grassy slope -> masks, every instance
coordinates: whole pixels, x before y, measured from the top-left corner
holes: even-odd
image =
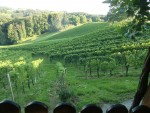
[[[96,31],[100,29],[104,26],[105,27],[103,28],[108,27],[109,24],[107,23],[86,23],[88,24],[81,25],[74,27],[73,28],[58,32],[52,33],[46,33],[39,36],[36,36],[30,37],[22,41],[20,41],[20,44],[13,45],[9,46],[0,46],[0,48],[8,48],[15,47],[24,46],[28,46],[28,44],[32,44],[33,46],[33,44],[37,45],[39,43],[44,43],[48,44],[46,43],[51,43],[59,41],[59,42],[65,40],[71,40],[75,38],[77,38],[81,36],[89,34]]]
[[[74,99],[74,104],[76,104],[78,109],[79,109],[86,104],[93,103],[102,103],[106,102],[111,103],[121,102],[128,99],[133,98],[133,95],[136,89],[138,81],[138,77],[109,77],[105,76],[98,79],[93,78],[93,79],[80,78],[79,76],[84,75],[84,73],[83,72],[78,70],[77,67],[73,66],[67,66],[67,74],[66,81],[68,85],[68,86],[74,93],[76,97]],[[55,62],[51,63],[48,59],[45,59],[45,61],[43,64],[43,76],[37,81],[36,86],[27,91],[27,94],[21,94],[22,99],[21,97],[20,99],[16,101],[19,103],[23,106],[29,102],[33,100],[36,100],[44,102],[49,105],[52,109],[59,101],[58,96],[58,94],[56,94],[56,90],[55,81],[57,80],[56,75],[56,73]],[[103,26],[108,24],[93,23],[89,23],[63,32],[61,32],[57,34],[46,34],[42,35],[38,38],[30,43],[31,44],[37,44],[37,42],[41,42],[42,43],[41,41],[45,42],[49,41],[50,42],[54,40],[57,41],[57,39],[69,39],[76,38],[83,35],[93,32],[97,30]],[[5,98],[10,98],[10,95],[6,95],[5,97],[0,96],[0,100],[4,99]],[[28,43],[26,43],[22,45],[26,45]]]
[[[94,32],[98,30],[104,26],[109,25],[105,23],[100,23],[102,24],[98,23],[89,23],[87,24],[83,24],[85,25],[78,26],[74,28],[68,30],[66,31],[68,32],[64,31],[55,35],[50,38],[52,40],[56,39],[60,39],[61,37],[61,39],[65,38],[69,39],[67,38],[74,38],[84,35],[88,34],[92,32]]]
[[[81,36],[86,35],[90,33],[94,32],[100,29],[104,26],[105,27],[103,28],[108,27],[109,24],[107,23],[88,23],[86,24],[77,26],[73,28],[66,30],[58,32],[52,33],[46,33],[39,36],[33,37],[35,38],[30,38],[30,40],[26,41],[25,42],[25,43],[29,43],[33,44],[39,42],[41,43],[43,41],[47,41],[45,42],[50,41],[48,42],[52,41],[63,40],[67,40],[77,38]]]

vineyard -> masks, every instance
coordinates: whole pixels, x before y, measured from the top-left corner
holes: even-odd
[[[66,101],[70,101],[78,106],[79,108],[83,105],[90,102],[97,103],[102,103],[107,102],[111,103],[116,102],[120,102],[132,98],[134,92],[135,92],[138,81],[138,77],[140,74],[147,52],[147,50],[150,45],[150,41],[149,37],[150,35],[148,30],[138,35],[138,40],[132,40],[124,37],[119,33],[115,27],[106,23],[89,23],[64,31],[60,32],[50,36],[49,38],[45,38],[35,41],[14,46],[4,47],[0,48],[0,87],[2,87],[0,90],[1,94],[0,99],[8,98],[12,98],[10,94],[11,94],[8,84],[7,76],[9,73],[11,80],[13,89],[14,89],[15,100],[23,105],[23,98],[27,99],[24,102],[28,103],[27,102],[35,99],[49,103],[48,97],[52,101],[56,101],[56,103],[61,100],[54,96],[57,92],[57,90],[61,89],[58,82],[62,83],[63,87],[69,89],[64,93],[69,95],[69,99]],[[88,98],[93,96],[93,99]],[[54,100],[49,97],[55,98]],[[42,34],[40,37],[42,38]],[[66,68],[66,72],[64,71]]]

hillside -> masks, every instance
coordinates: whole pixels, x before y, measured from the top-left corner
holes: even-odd
[[[42,35],[36,36],[35,37],[35,38],[32,37],[27,40],[30,40],[24,43],[29,43],[33,44],[34,43],[46,41],[47,42],[49,40],[53,41],[56,40],[56,41],[59,40],[65,40],[65,39],[67,40],[80,37],[91,33],[97,31],[103,27],[106,28],[104,27],[108,27],[108,25],[110,24],[106,23],[101,22],[103,23],[96,22],[98,23],[94,22],[96,23],[89,23],[76,26],[73,27],[69,29],[60,31],[58,32],[46,33]]]
[[[44,11],[44,10],[20,9],[14,10],[14,9],[3,7],[0,6],[0,45],[8,45],[17,44],[23,41],[27,41],[27,39],[32,39],[29,37],[32,37],[36,35],[40,35],[46,33],[52,32],[56,32],[75,26],[89,22],[98,22],[102,21],[103,17],[104,16],[96,15],[92,15],[84,13],[74,13],[60,12]]]
[[[1,95],[0,100],[7,99],[12,99],[10,89],[8,83],[6,74],[10,74],[11,79],[13,87],[15,101],[23,106],[29,102],[35,100],[42,101],[48,105],[52,108],[61,101],[65,101],[70,102],[76,105],[79,110],[80,108],[86,104],[92,103],[96,103],[100,105],[104,103],[119,103],[128,99],[132,99],[137,87],[139,75],[140,75],[145,57],[146,56],[148,47],[150,46],[149,31],[148,31],[143,34],[142,33],[137,37],[139,41],[134,41],[130,39],[124,37],[119,33],[115,27],[110,25],[107,23],[87,23],[68,30],[51,34],[52,33],[48,33],[41,35],[35,40],[18,45],[9,46],[1,47],[0,50],[0,87],[2,87],[0,90]]]

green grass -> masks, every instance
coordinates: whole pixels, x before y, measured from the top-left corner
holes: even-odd
[[[84,35],[97,31],[102,28],[103,25],[103,28],[108,27],[108,23],[89,23],[87,24],[81,25],[74,28],[70,29],[66,31],[61,32],[55,35],[54,35],[50,38],[48,38],[52,40],[59,39],[62,38],[60,39],[67,38],[74,38]]]
[[[124,77],[119,77],[113,76],[111,77],[107,76],[103,76],[99,78],[88,78],[88,79],[85,77],[79,78],[81,77],[76,77],[83,73],[84,72],[80,72],[75,68],[68,67],[67,82],[68,83],[70,88],[77,96],[77,103],[76,101],[77,106],[79,109],[85,105],[91,103],[101,104],[106,103],[120,103],[126,100],[131,99],[132,99],[136,90],[139,78],[137,76],[135,77],[130,76],[128,77],[122,76]]]
[[[110,24],[106,23],[102,22],[104,23],[89,23],[77,26],[78,27],[74,27],[70,29],[64,30],[59,32],[51,33],[46,33],[39,36],[36,36],[28,38],[24,41],[22,42],[27,43],[35,43],[45,41],[51,40],[50,41],[54,40],[58,41],[56,40],[60,40],[64,39],[62,40],[66,39],[65,40],[77,38],[81,36],[86,35],[93,32],[97,31],[103,27],[104,28],[108,27],[108,25]]]

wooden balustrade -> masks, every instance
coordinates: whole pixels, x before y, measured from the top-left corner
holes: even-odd
[[[102,112],[111,113],[128,113],[128,109],[124,105],[120,104],[113,105],[109,107],[106,111],[102,111],[101,107],[98,106],[94,104],[91,104],[84,106],[80,111],[79,113],[104,113]],[[49,111],[47,110],[49,110],[47,105],[41,102],[35,101],[34,101],[30,103],[25,107],[25,110],[24,108],[25,113],[49,113]],[[21,108],[18,104],[14,102],[9,100],[5,100],[5,101],[0,102],[0,113],[21,113]],[[75,113],[77,112],[75,106],[71,105],[73,104],[67,103],[63,103],[59,104],[54,108],[53,113]],[[140,106],[137,106],[132,109],[132,113],[150,113],[150,108],[148,106],[142,105],[138,105]]]

